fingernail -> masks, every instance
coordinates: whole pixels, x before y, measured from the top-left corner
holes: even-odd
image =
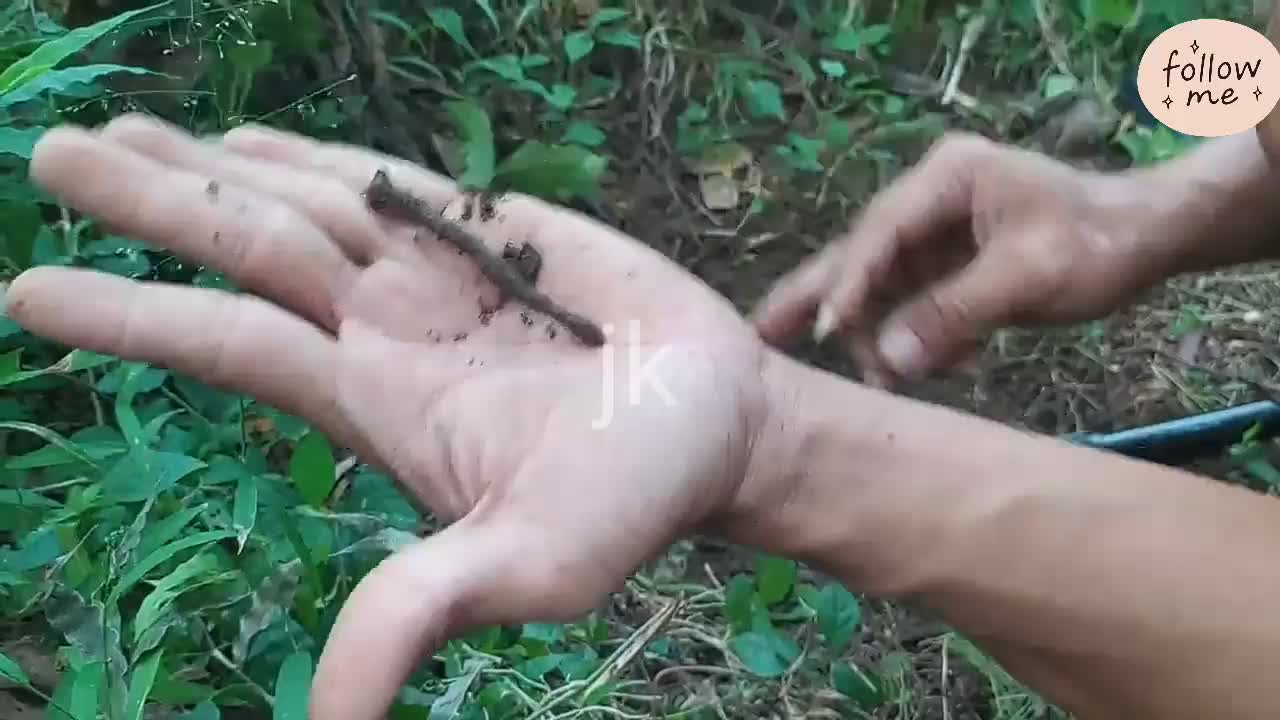
[[[835,328],[837,321],[835,312],[828,304],[822,303],[819,308],[813,330],[813,335],[815,342],[821,343]]]
[[[881,336],[878,344],[880,355],[895,373],[904,376],[914,376],[925,366],[925,356],[924,347],[918,335],[903,323],[888,327]]]

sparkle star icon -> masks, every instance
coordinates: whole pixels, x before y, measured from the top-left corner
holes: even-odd
[[[1192,44],[1190,46],[1193,52],[1193,54],[1198,52],[1199,46],[1197,42],[1198,41],[1193,40]]]
[[[1162,101],[1164,105],[1165,104],[1167,109],[1171,107],[1173,101],[1172,101],[1171,97],[1168,96]]]
[[[1256,100],[1260,100],[1261,97],[1263,93],[1262,92],[1258,87],[1254,92],[1255,98]]]

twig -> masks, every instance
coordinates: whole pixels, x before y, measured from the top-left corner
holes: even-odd
[[[1064,44],[1053,29],[1053,20],[1050,16],[1046,0],[1033,0],[1033,5],[1039,27],[1052,59],[1062,74],[1075,79],[1075,75],[1071,71],[1068,60],[1068,54]]]
[[[942,105],[949,105],[954,101],[957,95],[959,83],[972,50],[987,23],[987,14],[977,14],[966,23],[961,40],[960,47],[945,90],[940,101]]]
[[[373,210],[405,222],[424,227],[474,260],[483,274],[499,288],[504,298],[513,298],[559,322],[582,342],[591,347],[599,347],[605,343],[604,333],[597,324],[562,307],[528,283],[514,267],[494,253],[480,240],[460,226],[445,219],[431,209],[425,201],[393,185],[385,170],[378,170],[364,192],[366,202]]]

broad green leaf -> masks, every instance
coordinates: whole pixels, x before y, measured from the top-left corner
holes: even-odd
[[[764,678],[775,678],[783,675],[787,669],[787,665],[775,650],[775,645],[772,640],[762,633],[748,632],[733,637],[730,643],[732,651],[752,673]]]
[[[1083,0],[1082,5],[1087,25],[1092,28],[1101,25],[1105,25],[1119,28],[1128,24],[1133,18],[1136,7],[1134,0]]]
[[[756,596],[754,584],[749,576],[740,574],[733,577],[729,582],[725,590],[724,611],[732,629],[738,632],[743,632],[752,626],[753,606]]]
[[[60,94],[75,93],[77,86],[87,85],[104,76],[119,73],[142,75],[158,74],[145,68],[110,64],[91,64],[47,72],[0,96],[0,108],[34,99],[42,93],[47,91],[51,94]]]
[[[837,50],[847,52],[855,52],[867,45],[876,45],[884,41],[890,34],[892,30],[891,26],[884,24],[879,24],[858,28],[851,28],[840,31],[831,40],[831,47]]]
[[[861,623],[862,617],[861,607],[856,597],[843,586],[837,583],[830,583],[821,589],[815,596],[817,621],[829,650],[837,654],[843,651]]]
[[[819,59],[819,66],[823,73],[832,78],[838,79],[844,77],[847,72],[845,65],[841,61],[826,59]]]
[[[748,109],[753,116],[760,118],[772,117],[781,120],[785,119],[781,90],[777,83],[770,80],[752,80],[747,83],[748,103]]]
[[[140,502],[174,487],[179,481],[207,465],[203,461],[181,454],[139,448],[120,459],[103,477],[103,499],[112,502]]]
[[[522,633],[522,638],[527,638],[548,645],[554,644],[560,642],[564,639],[564,626],[552,623],[528,623],[523,626]]]
[[[487,659],[473,658],[467,661],[461,674],[449,681],[447,689],[432,705],[428,720],[451,720],[458,717],[468,691],[481,671],[490,663]]]
[[[205,700],[197,705],[181,719],[184,720],[221,720],[221,715],[218,706],[211,701]]]
[[[27,534],[19,540],[19,550],[0,549],[0,571],[18,574],[42,567],[56,560],[64,554],[63,548],[55,528],[47,527]]]
[[[567,34],[563,41],[565,52],[570,64],[573,64],[590,54],[595,44],[595,40],[589,32],[583,31],[578,31]]]
[[[756,583],[759,596],[765,605],[773,605],[783,600],[790,594],[796,578],[797,566],[794,561],[777,556],[761,554],[756,557],[755,567],[756,571]]]
[[[322,507],[336,483],[336,464],[331,446],[327,438],[321,433],[312,430],[297,445],[290,460],[290,477],[304,499],[313,506]]]
[[[100,697],[106,676],[106,666],[104,662],[99,661],[86,664],[77,672],[71,694],[70,707],[72,717],[76,720],[96,720],[98,713]]]
[[[307,720],[309,695],[313,670],[313,663],[310,653],[300,650],[288,656],[280,666],[275,686],[275,703],[273,711],[273,720]]]
[[[487,188],[494,178],[496,159],[496,152],[493,131],[488,113],[483,107],[469,100],[447,101],[444,108],[449,113],[458,132],[463,148],[465,169],[459,180],[464,190]]]
[[[140,9],[122,13],[88,26],[74,29],[63,35],[45,43],[25,57],[12,64],[0,74],[0,95],[8,93],[54,68],[60,62],[83,49],[96,40],[136,17],[169,4],[167,1]]]
[[[880,680],[871,674],[865,673],[849,663],[834,663],[831,668],[832,684],[836,690],[848,697],[863,710],[873,711],[881,707],[886,701],[884,685]]]
[[[597,147],[604,143],[607,138],[605,132],[596,125],[588,122],[580,121],[574,121],[569,124],[561,140],[564,143],[572,143],[592,148]]]
[[[472,62],[464,68],[464,74],[473,69],[485,69],[512,83],[517,83],[525,79],[522,63],[515,54],[506,54]]]
[[[566,200],[576,195],[593,196],[598,188],[598,179],[605,169],[607,160],[579,146],[567,145],[549,145],[534,141],[528,141],[503,161],[496,173],[497,184],[504,188],[558,200]]]
[[[151,653],[133,668],[130,679],[126,709],[125,720],[142,720],[145,703],[154,685],[164,648],[159,648]]]
[[[175,556],[179,552],[222,540],[234,536],[232,531],[206,531],[187,536],[162,547],[140,560],[116,585],[109,597],[108,604],[113,605],[149,572]]]
[[[30,678],[18,663],[3,653],[0,653],[0,676],[4,677],[20,685],[26,686],[30,686]]]
[[[623,8],[611,7],[603,7],[591,19],[589,25],[593,30],[603,25],[615,22],[627,17],[631,14],[629,10]]]
[[[450,8],[434,7],[427,13],[434,25],[446,34],[457,44],[467,50],[471,56],[477,57],[478,53],[468,40],[465,33],[462,19],[458,12]]]
[[[560,110],[567,110],[572,107],[577,95],[577,90],[572,86],[564,84],[554,84],[549,91],[543,94],[549,103],[554,107]]]
[[[245,544],[254,527],[258,508],[257,478],[252,475],[245,475],[239,481],[234,499],[233,512],[233,526],[237,534],[238,552],[242,552]]]

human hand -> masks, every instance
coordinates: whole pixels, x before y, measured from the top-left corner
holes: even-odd
[[[483,625],[572,619],[590,610],[639,566],[685,533],[717,526],[745,512],[743,488],[757,472],[754,448],[766,423],[760,367],[768,350],[730,304],[658,253],[586,218],[525,197],[500,200],[495,220],[462,223],[499,251],[507,240],[533,243],[545,258],[538,287],[566,307],[617,329],[603,348],[589,348],[513,303],[482,324],[477,306],[497,298],[470,261],[436,239],[370,213],[359,194],[379,168],[388,168],[393,181],[456,218],[461,200],[452,184],[415,166],[361,150],[261,129],[237,129],[219,141],[203,142],[148,120],[128,116],[96,132],[69,128],[50,131],[36,147],[33,178],[67,204],[125,233],[221,271],[257,297],[201,288],[146,284],[82,270],[41,266],[15,279],[8,293],[8,315],[32,331],[67,344],[170,367],[306,418],[370,462],[390,471],[420,500],[452,526],[379,564],[347,599],[317,667],[310,716],[313,720],[369,720],[382,717],[408,674],[446,641]]]
[[[976,136],[958,135],[943,140],[915,167],[874,198],[849,231],[783,279],[756,312],[755,321],[762,334],[772,342],[788,341],[813,323],[813,333],[820,340],[836,329],[848,335],[851,352],[869,382],[881,386],[952,365],[965,358],[989,332],[1013,324],[1078,322],[1104,315],[1159,277],[1161,268],[1153,254],[1143,252],[1152,212],[1144,203],[1138,183],[1126,177],[1079,170],[1046,156],[998,144]]]

